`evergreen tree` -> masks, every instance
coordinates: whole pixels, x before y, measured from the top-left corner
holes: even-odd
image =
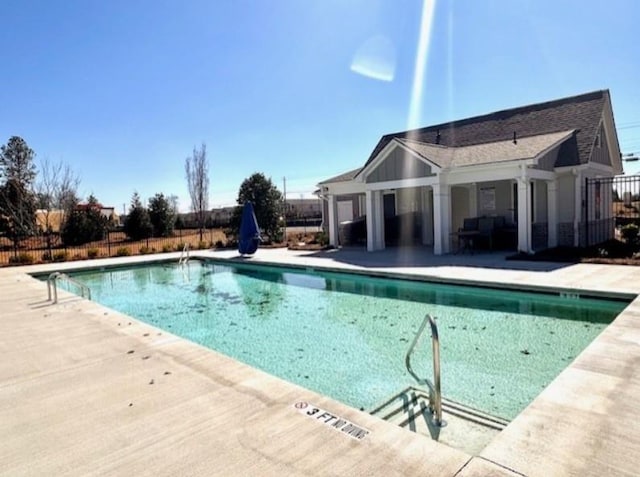
[[[168,199],[161,193],[157,194],[149,200],[149,215],[153,228],[153,235],[156,237],[168,237],[172,235],[176,219],[174,210]]]
[[[130,209],[124,224],[124,232],[131,240],[140,240],[148,238],[152,236],[153,228],[148,211],[142,204],[139,196],[137,192],[135,192],[132,197]]]
[[[253,203],[255,213],[258,224],[262,233],[267,235],[271,241],[279,240],[281,235],[280,218],[282,211],[282,195],[272,182],[270,178],[266,178],[264,174],[260,173],[256,173],[244,180],[239,189],[237,201],[238,205],[234,211],[234,215],[232,219],[232,227],[239,231],[240,222],[244,203],[249,201]]]
[[[0,232],[5,232],[12,240],[16,249],[19,244],[20,240],[35,233],[36,225],[35,215],[36,209],[36,198],[33,188],[36,172],[36,168],[33,160],[35,153],[22,138],[14,136],[9,139],[8,143],[0,148]]]

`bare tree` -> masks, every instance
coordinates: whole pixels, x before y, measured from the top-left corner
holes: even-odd
[[[78,202],[77,191],[80,181],[79,177],[74,173],[68,165],[61,162],[53,163],[46,157],[40,164],[39,178],[36,184],[37,207],[39,208],[40,225],[44,230],[48,249],[51,254],[54,232],[60,232],[73,209]]]
[[[192,210],[195,214],[199,230],[200,241],[203,242],[203,234],[208,207],[209,189],[209,167],[206,155],[206,146],[204,142],[199,150],[195,146],[192,155],[186,158],[185,165],[186,175],[191,202],[191,206]]]
[[[179,210],[178,204],[179,200],[178,196],[174,194],[170,194],[167,199],[170,205],[170,207],[175,217],[176,216],[177,217]]]

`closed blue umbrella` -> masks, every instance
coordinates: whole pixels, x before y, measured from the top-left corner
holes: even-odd
[[[240,254],[246,255],[250,255],[255,253],[261,240],[259,228],[253,207],[252,202],[246,202],[244,205],[240,228],[238,249]]]

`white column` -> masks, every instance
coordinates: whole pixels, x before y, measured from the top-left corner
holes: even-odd
[[[556,180],[547,182],[547,211],[548,233],[548,248],[557,247],[557,227],[558,223],[557,216],[557,184]]]
[[[373,192],[368,189],[365,193],[366,224],[367,240],[367,251],[371,251],[375,250],[374,245],[374,224],[373,201]]]
[[[451,209],[450,202],[450,186],[439,184],[434,184],[433,186],[434,236],[434,255],[441,255],[449,252],[450,248]]]
[[[518,178],[518,185],[517,189],[518,199],[518,251],[528,253],[532,253],[531,226],[531,184],[527,178]]]
[[[433,227],[432,229],[433,217],[433,210],[428,188],[423,186],[421,189],[421,206],[422,228],[421,232],[422,242],[423,245],[431,245],[432,241]]]
[[[337,218],[336,199],[334,195],[328,195],[328,217],[329,239],[329,244],[336,247],[338,246],[338,227]]]
[[[375,191],[367,190],[365,193],[366,201],[366,214],[367,236],[367,251],[374,251],[384,249],[383,223],[382,216],[382,195],[380,191]]]
[[[433,192],[433,215],[434,237],[434,255],[440,255],[443,253],[442,234],[441,209],[441,205],[440,184],[435,184],[432,186]]]
[[[375,219],[374,224],[374,250],[381,250],[385,249],[384,224],[383,195],[382,191],[375,191],[373,194],[373,211]]]
[[[582,194],[581,196],[582,177],[580,171],[574,170],[575,177],[574,186],[574,246],[579,248],[580,244],[580,227],[582,207]]]
[[[477,196],[477,184],[474,183],[469,186],[469,217],[478,217]]]

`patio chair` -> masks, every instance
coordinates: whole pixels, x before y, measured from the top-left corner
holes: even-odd
[[[477,216],[472,218],[464,218],[463,223],[463,227],[458,230],[459,232],[466,231],[477,231],[478,229],[478,220]]]

